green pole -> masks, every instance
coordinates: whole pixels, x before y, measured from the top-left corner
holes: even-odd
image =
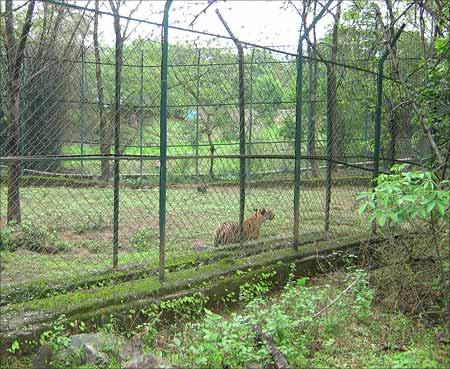
[[[240,126],[239,134],[240,142],[239,140],[240,158],[240,213],[239,217],[240,229],[240,242],[244,242],[244,234],[243,230],[245,218],[245,197],[246,163],[245,154],[246,150],[245,135],[245,102],[244,79],[244,57],[242,45],[233,33],[218,10],[216,8],[216,13],[232,39],[236,46],[238,51],[239,75],[239,116]]]
[[[364,143],[365,147],[364,154],[366,156],[368,156],[368,131],[369,117],[369,113],[367,110],[365,113],[365,120],[364,137]]]
[[[122,74],[123,52],[123,40],[120,25],[120,19],[117,13],[114,17],[115,45],[115,85],[114,108],[114,166],[113,217],[113,269],[117,268],[118,264],[119,242],[120,193],[120,162],[121,158],[120,147],[121,110],[121,92]]]
[[[253,47],[252,51],[250,65],[250,101],[249,124],[249,135],[248,154],[252,156],[252,142],[253,120],[253,68],[254,54],[255,50]],[[247,164],[247,171],[248,187],[249,192],[251,188],[251,158],[249,158]]]
[[[84,79],[85,75],[85,60],[84,47],[81,52],[81,90],[80,95],[81,93],[80,110],[80,155],[83,156],[84,154],[84,146],[85,114],[85,83]],[[84,173],[84,161],[80,161],[80,168],[82,177]]]
[[[382,108],[383,78],[384,64],[387,57],[389,53],[389,48],[386,48],[379,60],[378,64],[377,79],[376,85],[377,89],[377,97],[375,113],[375,130],[374,137],[375,141],[374,148],[374,164],[373,179],[372,183],[373,187],[376,187],[376,182],[379,175],[380,156],[381,136],[381,116]],[[396,33],[391,43],[392,48],[395,44],[406,25],[402,24],[400,28]],[[372,231],[375,232],[376,230],[376,224],[374,221],[372,224]]]
[[[295,161],[294,184],[294,240],[293,244],[295,250],[298,250],[300,235],[299,231],[300,215],[299,209],[300,199],[301,158],[302,118],[302,105],[303,99],[302,94],[303,86],[302,82],[303,70],[303,42],[318,21],[323,15],[334,0],[329,0],[324,6],[308,27],[300,37],[298,45],[297,56],[296,101],[295,130]]]
[[[165,281],[165,249],[166,203],[167,155],[167,111],[168,75],[168,25],[169,11],[173,0],[167,0],[165,4],[163,20],[162,50],[161,69],[161,87],[160,114],[160,158],[159,209],[159,235],[160,239],[159,246],[159,279],[161,282]]]
[[[197,62],[197,68],[196,99],[196,117],[195,140],[195,172],[198,183],[199,171],[199,117],[199,105],[200,83],[200,67],[201,53],[201,49],[198,49]]]
[[[329,227],[331,203],[332,175],[333,161],[332,163],[333,155],[333,132],[332,121],[333,123],[332,111],[334,102],[331,93],[335,91],[336,87],[335,84],[330,88],[330,83],[331,66],[327,65],[327,122],[327,145],[326,150],[327,160],[326,164],[325,197],[325,214],[324,227],[325,233],[329,233]]]
[[[143,100],[144,70],[144,53],[142,49],[141,51],[141,58],[140,79],[140,112],[139,117],[140,139],[140,158],[141,156],[140,165],[140,174],[141,182],[143,179],[143,125],[144,121]]]
[[[19,152],[22,157],[25,153],[24,152],[25,144],[24,146],[25,136],[25,113],[27,105],[24,97],[24,93],[22,93],[20,97],[19,108],[20,108],[19,115]],[[22,73],[22,91],[26,91],[27,86],[26,63],[23,64]]]

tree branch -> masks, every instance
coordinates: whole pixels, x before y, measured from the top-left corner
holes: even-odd
[[[403,73],[398,73],[398,79],[403,89],[407,99],[411,101],[413,109],[417,116],[422,127],[428,138],[428,140],[433,151],[436,156],[436,159],[440,168],[444,162],[440,151],[435,141],[432,133],[429,127],[425,124],[425,120],[423,115],[419,107],[413,98],[412,94],[402,74]],[[379,18],[380,23],[383,30],[386,46],[392,59],[393,59],[393,63],[398,65],[398,61],[396,53],[391,45],[391,41],[388,29],[384,24],[381,15],[378,10],[377,15]],[[384,0],[388,2],[390,0]],[[391,24],[390,28],[393,26]]]
[[[197,19],[198,19],[200,15],[204,13],[206,14],[207,9],[213,5],[215,3],[219,1],[220,0],[208,0],[208,3],[206,7],[196,15],[192,21],[190,22],[189,27],[193,27],[194,24]]]
[[[268,351],[274,362],[274,367],[277,369],[290,369],[290,366],[285,356],[277,347],[271,336],[267,334],[262,331],[262,327],[258,324],[254,325],[254,332],[255,330],[257,340],[263,343],[266,347]]]

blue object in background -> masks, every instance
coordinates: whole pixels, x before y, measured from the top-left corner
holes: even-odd
[[[196,117],[196,112],[193,110],[188,110],[188,111],[186,115],[186,119],[190,121],[193,121]]]

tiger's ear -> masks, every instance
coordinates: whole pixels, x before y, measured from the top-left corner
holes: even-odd
[[[253,211],[258,212],[258,209],[256,208],[253,209],[255,210]]]
[[[260,211],[262,215],[263,213],[263,216],[266,212],[266,209],[264,208],[263,207]]]

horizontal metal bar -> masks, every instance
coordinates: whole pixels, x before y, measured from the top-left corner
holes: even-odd
[[[295,104],[295,101],[257,101],[252,103],[255,105],[276,105],[274,104],[284,105]],[[237,102],[223,102],[221,103],[202,103],[198,105],[204,107],[231,106],[237,106],[240,104]],[[196,103],[190,104],[167,105],[170,108],[181,108],[196,107]],[[81,100],[60,100],[60,103],[73,104],[79,104]],[[159,109],[161,105],[144,105],[143,108],[144,111],[150,109]],[[304,99],[305,104],[307,102],[325,103],[327,99],[323,99],[308,100]],[[139,105],[121,104],[122,107],[129,108],[139,109],[142,107]],[[82,103],[89,105],[93,105],[97,106],[99,102],[89,101],[86,100]],[[369,97],[365,98],[352,98],[352,101],[370,101]],[[104,105],[109,106],[114,105],[111,103],[107,103]],[[344,99],[340,99],[336,101],[339,102],[345,101]],[[250,105],[250,103],[245,103],[245,105]]]
[[[111,160],[118,159],[128,161],[140,160],[149,161],[159,161],[159,156],[155,155],[148,155],[144,156],[136,155],[126,155],[116,156],[112,155],[108,156],[92,155],[59,155],[57,156],[28,156],[6,157],[0,157],[0,162],[29,161],[81,161],[79,160],[88,161]],[[197,156],[191,155],[179,155],[167,156],[167,160],[185,160],[206,159],[233,159],[237,160],[242,158],[249,159],[287,159],[291,160],[295,159],[295,155],[285,154],[257,154],[247,155],[232,154],[228,155],[214,155],[216,156],[206,155]],[[368,159],[373,160],[372,156],[359,155],[349,156],[337,156],[331,159],[330,159],[325,155],[320,155],[312,156],[302,155],[300,159],[313,160],[321,160],[325,161],[330,160],[337,163],[348,164],[339,160],[356,159]],[[422,163],[412,162],[410,158],[401,159],[381,158],[381,160],[391,160],[397,162],[423,166]]]
[[[25,59],[43,60],[64,63],[81,63],[81,60],[50,58],[45,58],[43,57],[37,58],[33,56],[24,56]],[[253,65],[290,64],[295,65],[296,62],[294,58],[292,61],[257,61],[253,62]],[[238,66],[238,62],[228,62],[224,63],[200,63],[199,67],[220,66]],[[124,63],[122,67],[139,68],[161,68],[160,64],[156,65],[149,64],[145,65]],[[199,64],[182,63],[177,64],[168,64],[168,68],[181,67],[197,67]],[[90,64],[94,65],[98,64],[108,66],[115,66],[114,62],[102,62],[98,63],[94,61],[85,60],[84,63],[88,65]],[[373,59],[367,58],[361,58],[357,59],[340,59],[349,62],[373,61]],[[406,60],[411,60],[420,61],[422,58],[412,57],[399,58],[399,61]],[[231,48],[211,48],[215,50],[229,49],[234,51],[235,47]],[[196,48],[195,50],[210,50],[205,48]],[[6,55],[0,53],[0,58],[6,58]],[[250,65],[250,62],[244,62],[244,65]],[[306,55],[304,59],[307,59]]]

